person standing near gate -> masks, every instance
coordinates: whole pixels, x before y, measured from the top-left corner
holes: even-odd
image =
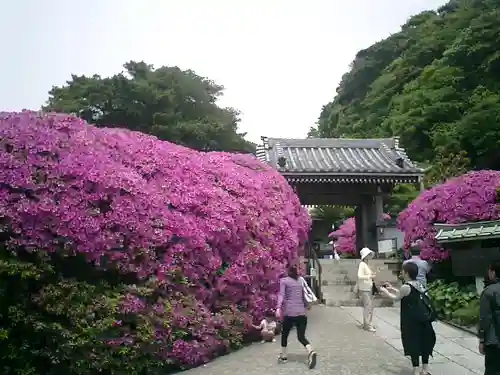
[[[485,356],[485,375],[500,375],[500,284],[499,280],[500,276],[500,261],[496,261],[490,264],[488,271],[488,277],[490,281],[489,285],[484,289],[480,297],[480,317],[478,330],[479,344],[479,352]]]
[[[420,251],[417,253],[412,253],[412,257],[408,259],[403,262],[403,266],[404,265],[408,263],[413,263],[417,265],[418,269],[417,282],[419,282],[421,286],[424,290],[427,289],[427,276],[431,269],[431,266],[429,262],[420,258]]]
[[[375,329],[372,324],[373,316],[373,291],[374,281],[376,274],[371,269],[368,264],[369,260],[373,258],[374,254],[369,248],[365,247],[360,252],[361,261],[358,267],[357,282],[357,289],[362,302],[363,310],[363,328],[368,331],[375,332]]]

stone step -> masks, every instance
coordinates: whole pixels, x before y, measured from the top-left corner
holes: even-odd
[[[356,268],[350,269],[335,269],[323,268],[322,270],[322,274],[328,274],[349,275],[356,275],[357,273],[357,266]],[[381,267],[377,269],[379,270],[375,272],[379,273],[382,272],[390,273],[394,272],[389,267],[385,266],[386,267]]]
[[[357,270],[352,270],[354,271],[350,272],[345,271],[343,272],[339,270],[322,270],[321,274],[324,275],[334,275],[346,277],[350,277],[357,276]],[[378,274],[393,274],[393,271],[387,268],[383,268],[375,272]]]
[[[361,302],[358,297],[353,291],[355,282],[344,282],[340,283],[328,283],[323,285],[321,289],[322,297],[327,306],[361,306]],[[394,304],[392,300],[376,295],[374,301],[375,307],[384,307],[391,306]],[[396,287],[400,286],[396,283],[392,284]]]
[[[362,307],[362,303],[360,299],[348,300],[342,300],[338,301],[325,299],[325,305],[329,307]],[[393,307],[394,305],[393,301],[389,300],[390,299],[375,298],[373,302],[374,307],[376,308],[389,307]]]
[[[348,278],[338,275],[321,275],[322,277],[321,276],[322,283],[326,283],[331,284],[329,283],[350,282],[354,282],[354,284],[357,280],[357,277],[352,277]],[[380,273],[382,274],[377,274],[375,281],[379,283],[385,281],[391,282],[392,283],[397,281],[398,277],[395,275],[387,273]]]
[[[350,280],[346,280],[340,279],[342,280],[326,280],[322,279],[322,286],[337,285],[341,285],[354,286],[356,283],[356,281]]]
[[[339,263],[331,260],[321,260],[322,269],[321,278],[321,294],[327,305],[332,306],[359,306],[360,302],[357,297],[352,293],[353,287],[357,281],[357,270],[359,263],[359,259],[349,260],[342,259]],[[393,274],[391,270],[384,260],[375,260],[371,262],[371,267],[378,269],[375,283],[379,284],[385,281],[389,282],[395,286],[399,285],[397,276]],[[389,306],[393,305],[392,301],[387,299],[377,299],[376,306]]]
[[[323,294],[326,291],[330,288],[347,288],[351,290],[353,290],[354,286],[356,285],[356,281],[338,281],[326,280],[322,280],[321,289]],[[401,284],[401,282],[397,280],[384,280],[391,284],[395,287],[399,287]],[[376,280],[374,285],[381,286],[382,282],[380,282]]]

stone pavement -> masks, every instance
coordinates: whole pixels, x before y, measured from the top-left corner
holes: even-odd
[[[478,353],[478,340],[475,336],[440,322],[436,322],[434,326],[437,336],[437,340],[434,357],[430,361],[432,375],[461,375],[484,374],[484,357]],[[374,324],[377,328],[377,332],[374,335],[385,341],[385,344],[390,346],[402,354],[402,347],[400,338],[399,323],[399,308],[380,308],[375,310]],[[362,320],[361,308],[342,308],[347,312],[360,324]]]
[[[378,332],[374,334],[361,330],[357,321],[361,315],[360,307],[345,308],[317,306],[310,312],[307,336],[318,352],[318,364],[315,370],[307,370],[305,351],[296,340],[295,331],[292,331],[289,342],[289,362],[285,364],[277,364],[277,357],[279,350],[279,337],[277,343],[255,344],[231,354],[217,359],[205,366],[186,371],[182,375],[292,375],[308,373],[326,375],[411,375],[410,360],[401,354],[399,328],[399,314],[397,308],[376,308],[374,322],[378,327]],[[481,373],[483,358],[476,353],[477,339],[468,334],[449,327],[441,323],[436,323],[436,332],[438,336],[437,353],[431,363],[432,375],[469,375]]]

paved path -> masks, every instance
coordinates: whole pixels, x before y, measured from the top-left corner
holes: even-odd
[[[229,355],[219,358],[205,366],[184,372],[183,375],[296,375],[305,373],[327,375],[411,375],[410,361],[401,354],[400,334],[398,330],[399,320],[399,311],[394,308],[376,308],[374,322],[378,329],[377,334],[366,332],[359,328],[360,308],[331,308],[319,306],[310,311],[309,318],[308,337],[318,352],[318,364],[315,370],[307,370],[305,350],[298,344],[293,330],[290,339],[288,364],[277,364],[277,357],[279,350],[279,342],[275,344],[255,344]],[[468,334],[449,327],[441,323],[436,323],[436,332],[438,336],[437,353],[431,363],[432,375],[470,375],[482,373],[483,358],[476,353],[477,339]]]
[[[443,323],[437,322],[434,326],[437,336],[437,340],[434,357],[430,359],[431,367],[431,371],[433,375],[461,375],[484,374],[484,357],[478,353],[478,340],[475,336],[452,327]],[[393,347],[397,351],[402,353],[399,326],[399,308],[380,308],[375,310],[374,324],[378,327],[375,335],[384,341],[386,345]],[[342,308],[351,315],[357,321],[361,324],[362,318],[361,308]]]

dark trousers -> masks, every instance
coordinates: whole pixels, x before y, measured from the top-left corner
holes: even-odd
[[[293,317],[289,316],[285,316],[283,320],[282,326],[281,341],[281,347],[287,347],[288,339],[291,330],[295,325],[297,332],[297,336],[298,340],[301,344],[305,346],[309,344],[309,341],[306,339],[305,334],[307,326],[307,316],[304,315],[300,316],[295,316]]]
[[[500,348],[496,346],[485,346],[484,350],[485,352],[485,375],[500,375]]]
[[[417,356],[413,356],[412,354],[411,358],[412,366],[414,367],[418,367],[420,366],[419,359],[420,359],[418,355]],[[429,355],[422,355],[422,364],[428,364],[429,362]]]

